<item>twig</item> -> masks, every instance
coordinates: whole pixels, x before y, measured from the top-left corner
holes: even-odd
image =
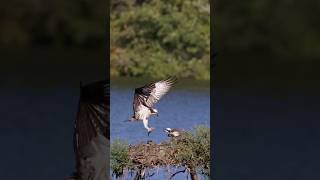
[[[174,173],[174,174],[171,175],[170,179],[172,179],[176,174],[183,173],[186,171],[186,167],[185,169]]]

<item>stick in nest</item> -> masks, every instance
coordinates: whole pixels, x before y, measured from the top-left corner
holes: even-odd
[[[178,171],[171,175],[169,179],[171,179],[177,174],[181,173],[185,173],[186,169],[186,167],[184,170]]]

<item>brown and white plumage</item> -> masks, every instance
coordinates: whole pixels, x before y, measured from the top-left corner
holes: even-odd
[[[158,114],[158,112],[154,107],[153,109],[154,104],[160,100],[170,89],[174,85],[176,81],[176,77],[169,77],[167,79],[152,83],[146,85],[142,87],[136,88],[135,90],[133,102],[133,107],[134,115],[133,115],[131,120],[143,120],[144,127],[148,130],[148,135],[151,133],[154,128],[150,128],[148,125],[148,119],[147,119],[150,115],[157,114]]]
[[[179,137],[183,134],[184,130],[183,129],[171,128],[165,128],[164,130],[167,134],[168,137]]]
[[[81,86],[79,106],[75,123],[74,140],[74,149],[76,157],[76,174],[70,179],[83,180],[98,180],[107,179],[109,170],[107,161],[108,155],[108,146],[110,137],[109,132],[109,93],[107,81],[100,81],[89,84],[85,86]]]
[[[165,80],[160,81],[155,83],[149,84],[151,85],[147,88],[150,88],[151,92],[146,101],[146,104],[150,107],[152,107],[155,103],[159,101],[161,97],[165,95],[170,89],[176,81],[177,80],[173,77],[174,78],[169,78]]]

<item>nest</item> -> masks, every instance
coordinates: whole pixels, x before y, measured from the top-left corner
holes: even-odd
[[[175,150],[171,147],[169,143],[165,142],[161,142],[158,144],[154,143],[152,140],[148,140],[146,144],[144,143],[139,143],[134,145],[130,145],[129,148],[129,156],[135,166],[137,166],[147,168],[152,168],[158,166],[169,166],[175,164]]]

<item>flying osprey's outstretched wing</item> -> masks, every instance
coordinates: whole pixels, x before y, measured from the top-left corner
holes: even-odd
[[[155,83],[153,84],[153,88],[151,88],[151,92],[149,96],[147,98],[146,102],[147,106],[152,107],[156,102],[160,100],[160,98],[166,94],[174,84],[176,82],[176,78],[174,77],[170,77],[166,79]]]
[[[110,125],[109,122],[109,87],[106,81],[99,81],[81,87],[80,95],[79,108],[78,110],[74,128],[74,149],[76,157],[76,167],[77,169],[76,176],[82,179],[89,179],[95,177],[100,176],[101,170],[105,168],[106,165],[101,163],[100,161],[106,162],[107,154],[107,147],[108,139],[110,139],[109,130]],[[85,168],[92,164],[92,162],[96,172],[91,172]],[[101,160],[95,160],[98,156]]]
[[[142,87],[138,88],[135,89],[134,106],[134,110],[138,105],[142,104],[148,107],[152,107],[161,97],[167,93],[174,84],[176,82],[176,78],[174,77],[169,77],[169,78],[157,82],[151,83]]]

